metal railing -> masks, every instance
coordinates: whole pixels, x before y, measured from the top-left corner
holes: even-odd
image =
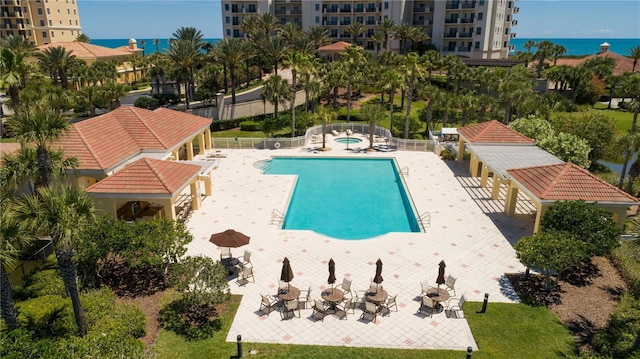
[[[21,261],[20,265],[19,265],[7,274],[8,275],[11,286],[14,287],[20,283],[24,278],[36,270],[46,259],[50,255],[54,252],[53,240],[38,240],[38,242],[47,242],[33,254],[25,260]]]
[[[284,222],[285,216],[284,214],[276,209],[273,209],[271,215],[271,220],[270,224],[280,224]]]

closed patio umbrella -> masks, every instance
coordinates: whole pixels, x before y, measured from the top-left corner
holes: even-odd
[[[290,263],[287,257],[285,257],[283,261],[283,263],[280,280],[289,284],[289,283],[294,277],[294,275],[290,265]]]
[[[373,279],[373,283],[374,282],[379,285],[379,284],[383,282],[383,279],[381,274],[382,270],[382,262],[379,258],[376,263],[376,270],[375,275]]]
[[[329,275],[328,280],[328,284],[331,284],[332,289],[333,288],[333,284],[336,282],[335,271],[335,263],[333,259],[331,258],[328,264]]]
[[[436,280],[438,287],[438,289],[440,285],[445,283],[445,269],[446,265],[443,259],[439,264],[439,267],[438,276]]]

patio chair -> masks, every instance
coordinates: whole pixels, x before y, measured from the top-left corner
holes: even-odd
[[[239,263],[243,268],[249,265],[253,265],[252,264],[250,260],[251,254],[252,252],[248,250],[245,250],[243,256],[237,258]]]
[[[233,258],[231,251],[231,248],[227,247],[221,247],[220,258],[221,262],[224,259]]]
[[[341,303],[343,304],[340,304],[336,305],[336,309],[335,314],[341,313],[341,319],[343,316],[346,320],[347,318],[347,314],[348,310],[351,310],[354,315],[355,311],[353,307],[353,301],[352,299],[348,299],[345,301]]]
[[[239,276],[237,280],[237,283],[242,286],[246,285],[249,281],[250,278],[253,283],[255,283],[255,279],[253,273],[253,268],[251,267],[247,267],[241,271]]]
[[[288,283],[281,280],[278,280],[278,294],[285,293],[287,292],[289,288],[289,284]]]
[[[339,132],[335,130],[331,130],[332,134],[335,136],[340,136],[340,133]]]
[[[300,301],[300,302],[302,309],[306,309],[311,308],[311,307],[313,304],[313,300],[311,297],[311,286],[309,286],[305,299],[306,300]]]
[[[454,286],[456,281],[456,278],[450,275],[449,275],[446,280],[445,283],[446,289],[452,297],[456,295],[455,288]]]
[[[381,305],[381,309],[385,310],[387,313],[388,315],[391,311],[391,308],[395,307],[395,309],[396,313],[398,311],[396,299],[398,295],[394,295],[387,298],[386,302]]]
[[[298,300],[292,300],[290,301],[286,301],[283,310],[281,314],[282,318],[282,319],[286,319],[289,313],[291,313],[294,317],[295,315],[295,311],[298,311],[298,318],[300,318],[300,304]]]
[[[322,322],[327,314],[327,312],[326,308],[322,302],[318,300],[314,300],[313,310],[312,315],[312,317],[316,317],[317,313],[322,315],[321,320]]]
[[[375,322],[377,318],[378,308],[374,303],[370,302],[365,302],[365,306],[363,310],[363,312],[360,318],[361,319],[366,319],[367,317],[371,318],[370,321]]]
[[[432,288],[433,287],[429,285],[428,280],[424,279],[426,280],[424,280],[420,282],[421,286],[421,292],[419,296],[425,296],[430,288]]]
[[[463,313],[463,307],[466,302],[466,297],[464,294],[459,298],[451,298],[447,304],[448,309],[448,313],[447,317],[451,317],[453,315],[457,318],[464,318],[458,313]],[[454,304],[453,305],[449,305],[453,300]]]
[[[347,135],[351,136],[355,133],[350,129],[347,129],[346,131]]]
[[[269,297],[261,294],[261,302],[260,306],[259,311],[265,312],[269,316],[270,312],[277,309],[276,307],[279,301],[276,299],[271,300]]]
[[[429,309],[429,316],[432,316],[435,309],[436,303],[429,297],[425,295],[426,296],[422,296],[421,302],[420,306],[418,310],[418,313],[422,313],[424,309]]]
[[[345,278],[343,278],[343,280],[340,286],[337,287],[343,291],[345,295],[348,294],[349,294],[350,297],[353,297],[353,295],[351,291],[351,288],[352,280]]]

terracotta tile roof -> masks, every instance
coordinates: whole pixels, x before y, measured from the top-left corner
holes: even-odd
[[[498,144],[496,143],[507,144],[511,143],[518,144],[529,144],[534,145],[534,141],[496,120],[490,121],[468,126],[458,128],[458,133],[468,141],[476,144],[481,143],[485,143]]]
[[[166,194],[173,195],[195,176],[200,172],[201,167],[196,165],[183,163],[175,161],[167,161],[148,158],[143,158],[127,166],[123,169],[95,184],[86,189],[87,193],[130,194]]]
[[[88,43],[78,42],[59,42],[37,46],[37,49],[42,50],[46,49],[46,48],[62,46],[68,51],[72,51],[72,55],[74,55],[79,59],[88,59],[92,60],[104,58],[126,57],[138,53],[142,53],[141,49],[130,50],[128,47],[122,47],[115,49],[109,48]]]
[[[348,47],[352,45],[351,43],[342,41],[340,41],[327,45],[323,46],[319,48],[318,47],[318,51],[343,51]]]
[[[540,166],[506,170],[512,177],[540,199],[553,201],[562,200],[583,200],[589,202],[594,201],[612,203],[638,203],[638,199],[603,181],[586,170],[572,163],[565,163],[552,165]]]
[[[171,150],[180,145],[195,134],[205,129],[211,123],[210,119],[181,112],[162,108],[154,111],[133,107],[123,106],[106,114],[73,124],[70,131],[56,142],[57,146],[62,147],[68,155],[77,157],[80,162],[79,169],[106,170],[116,165],[122,161],[145,150]]]
[[[619,54],[610,51],[606,51],[591,55],[578,59],[558,59],[555,66],[564,65],[573,66],[577,66],[589,60],[597,57],[602,58],[612,58],[616,61],[616,65],[613,71],[615,75],[621,75],[627,72],[631,72],[633,68],[633,60],[629,58]],[[638,66],[635,67],[638,69]]]

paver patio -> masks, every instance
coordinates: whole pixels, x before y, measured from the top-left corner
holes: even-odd
[[[508,217],[502,213],[503,202],[490,200],[490,189],[479,188],[479,179],[468,178],[467,162],[444,162],[432,152],[368,152],[353,153],[327,136],[330,152],[314,152],[307,149],[251,150],[222,150],[229,155],[220,160],[219,168],[213,172],[214,195],[204,199],[200,210],[193,213],[186,225],[195,237],[189,248],[189,255],[203,254],[218,260],[220,250],[208,241],[211,234],[231,228],[251,236],[250,245],[233,250],[234,256],[241,256],[245,249],[251,250],[256,283],[239,286],[234,279],[229,282],[232,293],[244,295],[226,341],[234,341],[239,333],[245,342],[398,348],[466,350],[468,346],[478,349],[466,320],[449,318],[442,312],[429,316],[417,313],[420,281],[426,278],[434,286],[438,271],[438,263],[443,259],[447,264],[446,273],[457,277],[456,287],[457,297],[464,293],[472,301],[482,301],[486,292],[490,302],[512,302],[518,300],[503,274],[524,271],[511,245],[521,237],[532,233],[533,221],[525,201],[519,201],[518,216]],[[431,224],[424,233],[391,233],[375,238],[357,241],[337,240],[309,231],[281,230],[279,225],[270,224],[273,209],[285,213],[294,184],[294,177],[286,175],[265,175],[252,164],[272,156],[322,156],[395,157],[400,168],[407,166],[410,172],[404,178],[418,213],[431,212]],[[320,299],[321,291],[327,287],[327,264],[330,258],[335,259],[337,284],[341,282],[343,276],[353,280],[352,288],[361,291],[367,288],[375,272],[375,261],[380,257],[383,263],[384,288],[391,295],[398,294],[398,311],[379,317],[375,323],[359,320],[362,311],[358,309],[345,320],[329,315],[323,322],[311,318],[312,309],[303,309],[301,318],[282,320],[278,312],[273,312],[268,316],[259,310],[260,294],[276,294],[282,260],[286,256],[290,259],[295,277],[291,284],[305,290],[311,285],[313,298]],[[335,198],[317,198],[318,202],[344,200],[338,193]],[[379,211],[385,211],[384,203],[379,203]],[[357,198],[348,198],[357,207]]]

